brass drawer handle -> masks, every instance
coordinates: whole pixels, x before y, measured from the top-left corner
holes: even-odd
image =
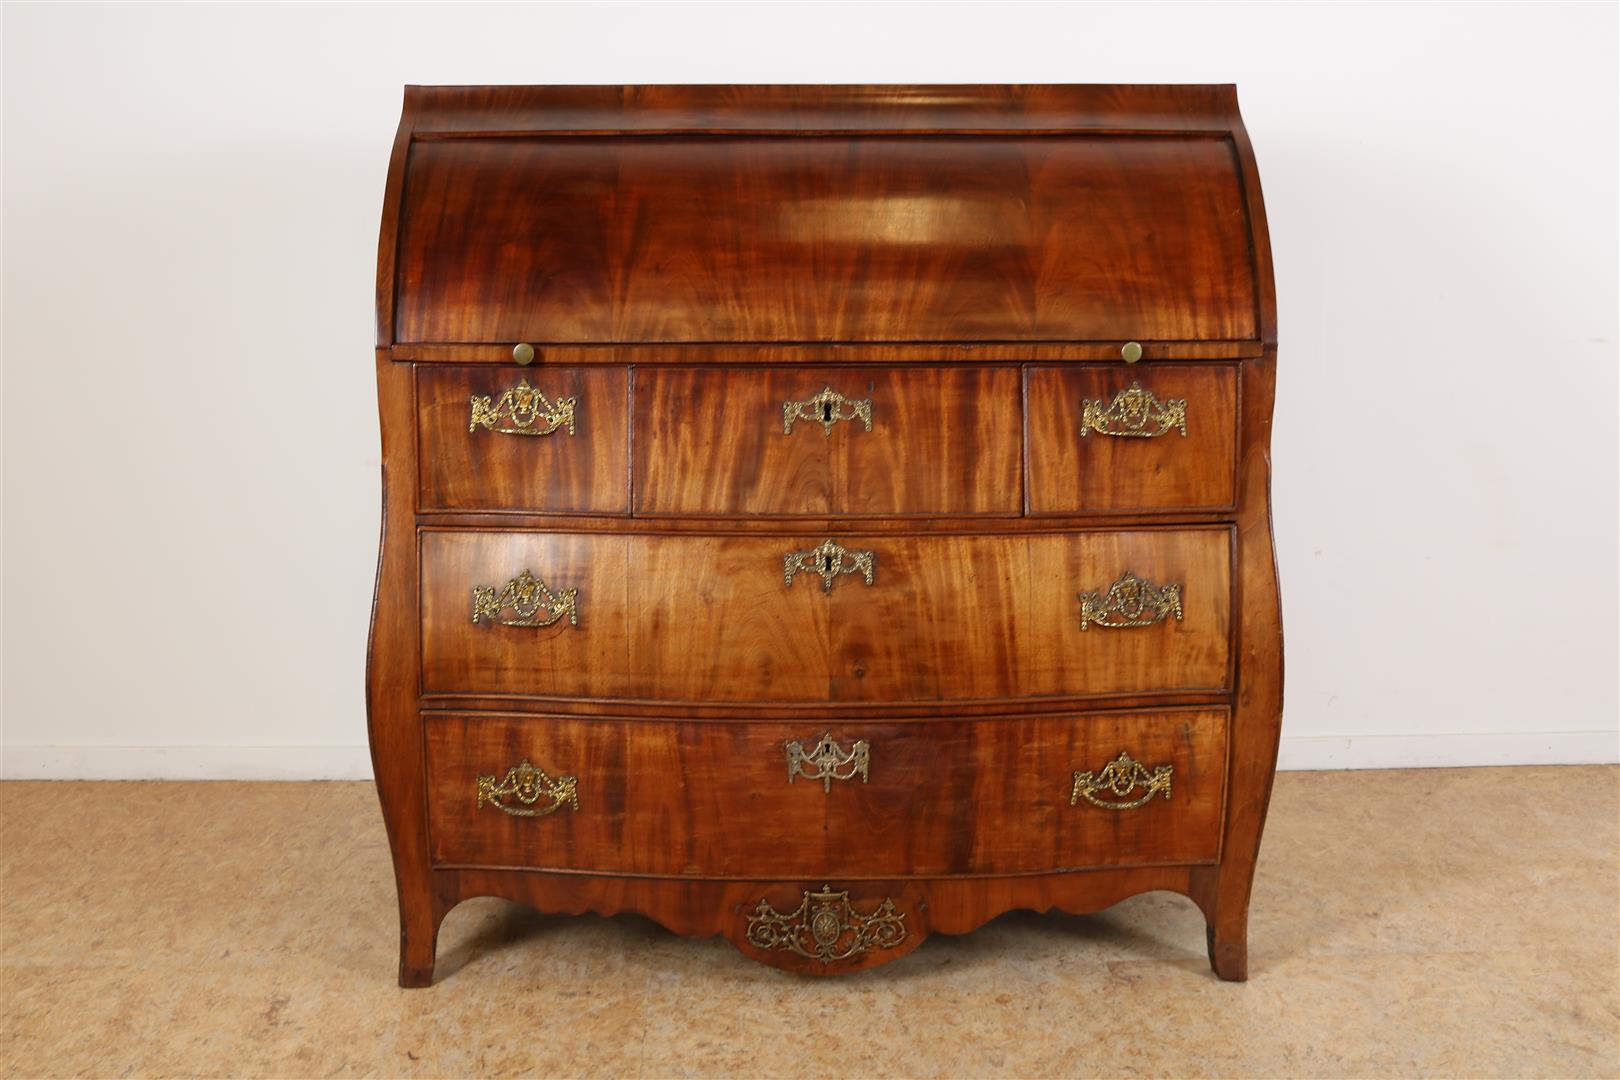
[[[861,914],[850,904],[848,891],[833,891],[825,884],[820,892],[805,891],[800,905],[789,913],[779,913],[763,898],[748,920],[746,936],[749,943],[763,950],[787,950],[803,957],[827,964],[856,957],[872,949],[894,948],[906,939],[905,915],[898,911],[892,899],[886,898],[869,914]]]
[[[1123,811],[1140,807],[1162,792],[1166,800],[1171,799],[1171,778],[1174,767],[1168,764],[1156,766],[1150,774],[1146,767],[1122,751],[1117,758],[1107,764],[1097,774],[1090,771],[1074,771],[1070,805],[1074,807],[1081,798],[1100,808]],[[1131,801],[1114,801],[1124,799],[1139,787],[1145,788],[1145,793]],[[1114,796],[1116,800],[1104,800],[1096,797],[1100,792]]]
[[[783,556],[785,585],[790,588],[797,573],[815,574],[821,578],[824,592],[830,592],[837,577],[842,574],[861,573],[866,585],[871,586],[874,581],[874,553],[870,551],[855,551],[844,548],[829,538],[817,547],[806,551],[790,552]]]
[[[1183,438],[1187,436],[1187,403],[1184,399],[1162,401],[1134,380],[1129,387],[1117,393],[1111,401],[1083,399],[1081,437],[1085,437],[1092,432],[1107,436],[1149,438],[1163,436],[1176,429]]]
[[[801,420],[820,423],[824,429],[824,436],[829,436],[834,425],[840,421],[862,420],[866,432],[872,431],[872,401],[848,399],[827,385],[820,393],[802,401],[787,401],[783,403],[783,434],[791,434],[795,422]]]
[[[489,804],[509,815],[519,817],[542,817],[561,809],[566,802],[573,811],[578,811],[577,780],[574,776],[551,777],[545,770],[534,766],[525,759],[505,773],[498,783],[496,776],[477,776],[477,810]],[[542,798],[551,800],[548,805],[535,806]],[[516,803],[503,802],[512,798]]]
[[[800,774],[810,780],[822,780],[825,792],[829,792],[833,780],[850,780],[858,775],[864,784],[869,780],[870,744],[864,740],[856,740],[846,754],[828,731],[807,751],[799,740],[783,743],[788,765],[788,780],[791,785]]]
[[[475,625],[484,620],[501,625],[517,627],[544,627],[552,625],[566,616],[573,627],[578,625],[578,588],[553,591],[541,580],[525,569],[498,591],[494,587],[474,585],[473,590],[473,607],[472,620]],[[503,614],[510,609],[511,615]]]
[[[1177,622],[1183,619],[1180,584],[1154,585],[1145,579],[1137,578],[1128,570],[1104,592],[1081,593],[1081,630],[1085,631],[1091,625],[1109,628],[1141,627],[1154,625],[1172,614]]]
[[[526,377],[517,385],[504,391],[498,398],[476,395],[470,397],[471,416],[468,433],[475,432],[480,426],[499,433],[516,435],[539,436],[548,435],[563,427],[571,437],[575,432],[575,411],[577,399],[572,397],[553,400],[527,382]]]

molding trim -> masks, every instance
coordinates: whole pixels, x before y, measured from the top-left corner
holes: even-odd
[[[1589,731],[1362,735],[1350,736],[1285,736],[1281,739],[1278,768],[1283,771],[1584,764],[1612,764],[1620,762],[1620,730]]]
[[[297,781],[320,780],[370,780],[373,774],[368,746],[155,746],[127,747],[95,746],[0,746],[0,780],[257,780]]]
[[[169,747],[49,746],[0,746],[0,780],[368,780],[373,776],[369,747],[363,746],[173,746]],[[1277,766],[1284,771],[1576,764],[1612,764],[1620,762],[1620,731],[1412,734],[1359,736],[1283,736]]]

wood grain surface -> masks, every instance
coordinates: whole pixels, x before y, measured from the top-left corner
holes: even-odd
[[[913,368],[836,367],[772,369],[638,369],[635,375],[635,463],[636,511],[646,515],[854,516],[1019,514],[1021,445],[1009,436],[1023,426],[1016,367]],[[825,425],[799,418],[785,431],[784,404],[807,401],[826,390],[870,405],[871,431],[860,418]]]
[[[377,371],[383,445],[383,529],[367,671],[368,728],[400,900],[400,983],[431,983],[438,923],[466,897],[500,895],[556,913],[638,911],[685,935],[722,935],[755,960],[809,975],[855,972],[904,956],[932,932],[963,933],[1012,908],[1092,911],[1151,888],[1185,893],[1203,910],[1216,975],[1246,978],[1248,907],[1281,731],[1282,640],[1268,488],[1278,320],[1268,228],[1253,149],[1230,86],[409,87],[384,190],[376,283]],[[830,960],[751,938],[761,901],[785,913],[826,886],[861,915],[892,910],[904,935]],[[476,782],[524,759],[579,778],[580,809],[523,820],[476,803]],[[532,437],[468,429],[471,396],[496,396],[520,382],[577,402],[575,433]],[[1174,768],[1173,792],[1127,812],[1067,803],[1074,769],[1099,769],[1121,753]],[[577,618],[540,629],[473,621],[473,587],[500,588],[525,570],[577,595]],[[1135,628],[1080,627],[1080,594],[1105,591],[1125,573],[1182,587],[1183,618]],[[1187,405],[1187,434],[1144,439],[1081,433],[1082,402],[1108,400],[1131,384]],[[788,782],[784,743],[827,734],[872,746],[866,782]],[[872,555],[874,578],[783,578],[783,556],[830,540]],[[800,422],[784,435],[781,404],[826,389],[872,403],[873,426]],[[511,362],[517,342],[536,347],[529,367]],[[1141,363],[1121,363],[1125,343],[1141,344]]]
[[[1108,365],[1033,366],[1026,369],[1028,503],[1030,514],[1215,509],[1230,510],[1234,497],[1238,375],[1236,365],[1143,363]],[[1109,436],[1092,429],[1083,436],[1083,404],[1090,399],[1106,409],[1119,393],[1138,385],[1161,402],[1186,402],[1186,430],[1150,437]],[[1150,421],[1145,430],[1161,430]]]
[[[1224,340],[1256,337],[1256,291],[1237,163],[1229,139],[1199,136],[906,137],[685,139],[579,137],[421,141],[412,146],[399,221],[398,342],[537,342]]]
[[[520,368],[510,365],[500,370],[486,367],[420,368],[416,375],[416,396],[421,446],[419,504],[423,511],[464,510],[615,514],[629,513],[629,374],[624,368]],[[521,385],[532,387],[553,402],[574,399],[572,432],[564,427],[545,435],[506,434],[482,424],[472,430],[470,402],[475,395],[497,405],[504,393]]]
[[[1226,758],[1226,711],[1191,710],[896,724],[876,722],[738,724],[441,714],[425,718],[432,853],[437,864],[700,877],[832,877],[841,881],[892,876],[900,866],[911,876],[1024,873],[1104,866],[1214,862],[1219,850]],[[513,816],[475,798],[478,776],[500,779],[522,761],[577,780],[578,804],[540,817]],[[1100,771],[1123,751],[1150,768],[1171,765],[1171,793],[1125,811],[1071,802],[1074,771]],[[847,752],[858,739],[869,743],[868,777],[823,782],[801,776],[789,783],[785,743],[811,748],[826,730]]]
[[[839,537],[842,546],[874,553],[874,583],[868,587],[859,574],[841,574],[827,593],[816,575],[798,575],[791,588],[783,583],[783,554],[813,549],[823,538],[815,535],[729,536],[622,535],[435,530],[422,535],[422,681],[425,694],[514,694],[698,702],[914,702],[1094,695],[1146,690],[1224,692],[1230,675],[1230,530],[1219,528],[1103,531],[1035,536]],[[555,589],[579,589],[579,625],[561,622],[543,629],[472,623],[471,598],[474,586],[499,588],[526,569]],[[1127,571],[1160,584],[1181,584],[1184,616],[1149,626],[1081,629],[1079,593],[1104,591]]]

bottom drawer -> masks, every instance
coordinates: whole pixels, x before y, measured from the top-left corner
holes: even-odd
[[[431,848],[435,864],[684,876],[819,879],[1025,873],[1089,867],[1215,861],[1219,856],[1229,716],[1223,707],[1148,712],[910,722],[702,722],[431,713],[425,716]]]

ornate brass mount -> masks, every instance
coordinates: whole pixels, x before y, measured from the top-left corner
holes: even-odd
[[[830,592],[837,577],[842,574],[861,573],[867,586],[874,584],[874,553],[870,551],[853,551],[844,548],[829,538],[817,547],[806,551],[785,553],[784,558],[784,582],[790,588],[797,573],[817,574],[822,580],[824,592]]]
[[[1123,751],[1096,774],[1090,771],[1074,771],[1070,805],[1075,805],[1082,797],[1095,806],[1112,810],[1128,810],[1142,806],[1162,791],[1166,801],[1171,797],[1171,765],[1159,765],[1150,773],[1146,767]],[[1097,798],[1096,794],[1105,792],[1123,800],[1139,787],[1145,787],[1145,793],[1131,801],[1110,801]]]
[[[784,747],[788,764],[788,778],[791,785],[799,774],[811,780],[822,780],[825,792],[829,792],[832,780],[849,780],[858,775],[864,784],[868,781],[871,744],[864,740],[855,741],[848,753],[844,752],[828,731],[808,752],[799,741],[785,742]]]
[[[494,587],[473,586],[473,620],[474,625],[485,619],[501,625],[520,627],[541,627],[550,626],[566,616],[573,627],[578,625],[577,587],[554,592],[526,569],[498,591]],[[509,616],[502,614],[509,609],[513,613]]]
[[[475,395],[470,396],[471,416],[468,431],[475,432],[480,426],[505,434],[537,436],[548,435],[565,426],[569,436],[575,434],[575,416],[576,398],[560,398],[554,401],[528,383],[525,377],[518,385],[507,390],[497,398]]]
[[[1093,431],[1105,436],[1150,438],[1166,435],[1172,430],[1178,430],[1183,438],[1187,435],[1187,402],[1183,400],[1162,401],[1134,380],[1128,388],[1117,393],[1110,402],[1083,399],[1081,437],[1085,437]]]
[[[499,781],[493,776],[477,776],[477,809],[489,804],[512,816],[525,817],[546,816],[560,809],[566,802],[573,811],[578,811],[577,780],[572,776],[552,777],[545,771],[532,765],[526,759],[510,769]],[[549,799],[549,805],[535,806],[542,798]],[[516,799],[515,804],[501,801],[509,798]]]
[[[1110,628],[1153,626],[1172,614],[1177,621],[1183,620],[1180,583],[1157,586],[1135,576],[1128,570],[1102,594],[1095,592],[1081,594],[1081,628],[1083,632],[1092,624]]]
[[[850,904],[847,891],[834,892],[826,884],[820,892],[804,892],[801,904],[789,914],[779,913],[763,899],[748,920],[747,940],[756,947],[767,950],[785,949],[825,964],[852,958],[875,948],[893,948],[905,939],[904,915],[897,911],[892,899],[885,898],[870,915],[861,915]]]
[[[872,429],[872,403],[870,399],[862,400],[848,399],[828,386],[817,394],[803,401],[787,401],[783,403],[783,434],[791,434],[795,422],[801,420],[817,422],[824,427],[824,436],[829,436],[836,422],[860,419],[869,433]]]

